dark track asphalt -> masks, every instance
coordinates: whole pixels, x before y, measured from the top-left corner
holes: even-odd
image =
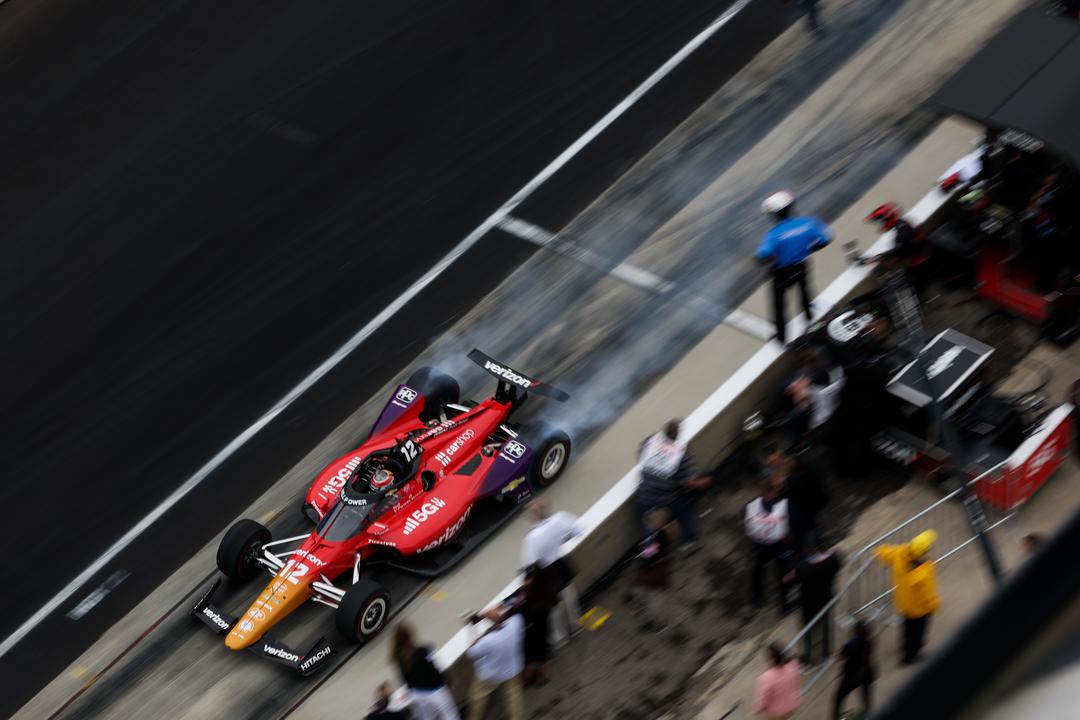
[[[8,511],[2,538],[9,573],[20,582],[19,593],[6,593],[0,636],[5,637],[160,500],[248,425],[721,11],[728,2],[603,0],[591,3],[410,2],[228,3],[188,0],[143,4],[122,0],[12,0],[0,8],[0,153],[5,169],[0,202],[0,366],[4,479],[0,500]],[[427,342],[532,252],[531,246],[492,232],[460,262],[149,531],[0,663],[7,687],[0,713],[16,708],[217,531],[386,380],[401,373]],[[774,0],[759,0],[522,207],[519,214],[545,227],[557,229],[794,18]],[[77,623],[62,614],[118,567],[132,575],[101,604]]]

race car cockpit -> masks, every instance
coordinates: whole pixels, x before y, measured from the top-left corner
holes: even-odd
[[[329,542],[341,541],[354,536],[366,528],[379,517],[387,506],[397,501],[397,492],[416,476],[420,463],[420,446],[410,439],[403,439],[390,448],[376,451],[359,464],[341,490],[340,500],[317,525],[317,534]]]

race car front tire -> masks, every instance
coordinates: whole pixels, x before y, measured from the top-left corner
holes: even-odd
[[[338,607],[335,616],[336,625],[340,633],[352,642],[365,643],[377,634],[385,625],[389,618],[391,598],[389,592],[379,584],[366,578],[362,578],[347,590]]]
[[[244,581],[251,579],[259,570],[255,559],[262,546],[271,541],[272,536],[269,530],[259,523],[249,519],[241,519],[231,526],[222,539],[216,557],[218,569],[230,579]]]
[[[422,367],[413,372],[405,384],[422,395],[424,404],[419,414],[420,421],[427,422],[440,419],[439,414],[444,404],[451,403],[458,404],[460,393],[459,384],[454,378],[431,367]]]
[[[527,443],[534,451],[526,476],[533,488],[544,488],[553,484],[562,475],[570,456],[572,444],[568,433],[541,422],[529,422],[518,431],[519,437]]]

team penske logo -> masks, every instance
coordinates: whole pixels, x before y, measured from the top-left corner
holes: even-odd
[[[485,361],[484,368],[487,370],[509,382],[524,388],[529,389],[539,384],[539,381],[533,381],[528,378],[518,374],[514,371],[508,368],[503,367],[490,361]]]
[[[429,518],[438,513],[441,508],[445,507],[446,503],[441,499],[432,497],[429,501],[422,504],[422,506],[408,515],[403,530],[403,535],[407,536],[417,529],[422,523],[426,522]]]
[[[442,451],[436,453],[435,458],[445,467],[450,464],[452,456],[465,446],[467,442],[475,437],[475,431],[471,429],[467,429],[462,433]]]

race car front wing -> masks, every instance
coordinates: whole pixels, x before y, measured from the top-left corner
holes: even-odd
[[[322,668],[334,651],[332,646],[324,637],[320,637],[306,653],[301,654],[276,639],[272,633],[266,632],[257,643],[249,646],[249,650],[265,658],[283,665],[300,673],[304,677],[310,676]],[[239,619],[213,605],[211,601],[221,582],[220,578],[215,581],[192,609],[191,614],[196,617],[219,635],[226,635]]]

